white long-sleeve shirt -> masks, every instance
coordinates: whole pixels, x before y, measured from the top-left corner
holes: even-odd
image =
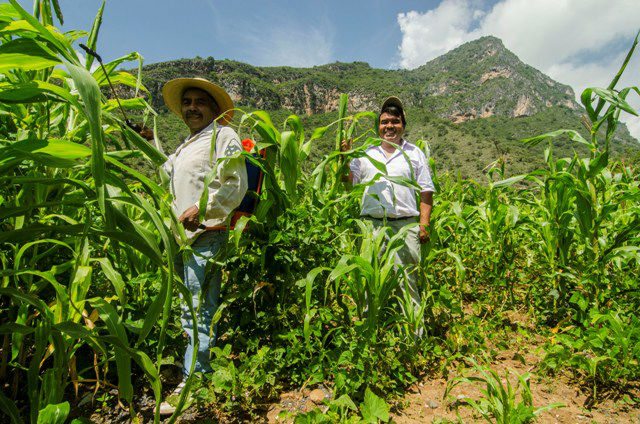
[[[227,220],[234,209],[240,205],[248,187],[245,160],[240,154],[242,146],[238,136],[232,128],[218,125],[215,137],[213,123],[196,134],[187,138],[168,159],[163,167],[170,177],[170,191],[173,196],[173,209],[177,217],[193,205],[199,206],[200,200],[204,190],[206,177],[213,172],[208,188],[208,197],[203,224],[208,227],[226,224]],[[185,230],[189,243],[193,242],[204,229],[199,229],[193,232]],[[177,239],[179,233],[173,229]]]
[[[416,200],[416,189],[393,182],[382,176],[366,189],[361,200],[361,215],[377,218],[406,218],[421,215]],[[367,155],[378,162],[385,164],[388,176],[397,177],[403,177],[416,183],[420,188],[419,192],[436,192],[431,176],[430,170],[426,156],[417,146],[403,139],[401,144],[389,158],[380,146],[369,147],[366,151]],[[354,184],[371,182],[378,174],[383,174],[370,161],[367,157],[352,159],[350,166]]]

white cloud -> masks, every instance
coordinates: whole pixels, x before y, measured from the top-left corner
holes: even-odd
[[[637,18],[640,14],[640,3],[636,0],[610,0],[605,4],[600,0],[500,0],[487,11],[482,10],[483,3],[472,0],[443,0],[437,8],[423,13],[413,11],[399,14],[397,18],[403,37],[399,48],[400,66],[404,68],[415,68],[463,43],[485,35],[493,35],[502,39],[505,45],[525,62],[535,67],[560,82],[571,85],[578,96],[586,86],[606,86],[618,69],[630,44],[621,41],[633,39],[639,27]],[[638,85],[629,75],[639,68],[638,53],[619,86]],[[640,139],[640,124],[639,120],[625,117],[634,136]]]
[[[481,11],[473,7],[470,1],[462,0],[445,0],[435,9],[422,14],[414,11],[399,14],[397,19],[403,34],[402,42],[400,48],[400,65],[404,68],[414,68],[476,37],[469,29],[476,20],[484,15]]]
[[[638,140],[640,140],[640,120],[639,118],[634,116],[626,115],[621,118],[621,122],[622,120],[627,126],[632,136],[633,136]],[[638,110],[638,108],[635,109]]]
[[[541,68],[545,68],[558,62],[570,59],[580,52],[598,50],[603,48],[613,41],[634,36],[639,27],[637,17],[640,12],[640,4],[635,0],[609,0],[606,5],[600,0],[503,0],[496,4],[481,23],[481,32],[494,35],[502,39],[507,47],[513,50],[527,63],[534,63]]]

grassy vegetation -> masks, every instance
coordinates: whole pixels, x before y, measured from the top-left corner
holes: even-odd
[[[152,104],[161,112],[166,111],[158,90],[167,79],[179,76],[202,76],[221,83],[231,91],[243,111],[266,110],[279,121],[292,113],[299,114],[306,129],[325,126],[337,119],[337,99],[340,92],[350,93],[350,110],[374,110],[389,93],[388,87],[406,103],[409,122],[408,132],[410,140],[427,140],[437,158],[440,171],[485,182],[487,167],[498,159],[505,161],[508,175],[526,173],[544,165],[543,147],[527,148],[517,140],[555,128],[574,129],[586,137],[588,132],[581,122],[583,110],[575,101],[572,90],[523,63],[494,37],[485,37],[466,44],[414,70],[389,70],[375,69],[363,62],[335,63],[307,68],[277,67],[258,67],[232,60],[186,59],[144,66],[143,81],[153,95]],[[621,125],[610,150],[612,155],[635,163],[640,156],[640,146]],[[304,167],[309,172],[333,146],[332,136],[328,135],[314,143],[318,148]],[[581,156],[586,153],[585,148],[565,138],[556,141],[556,155],[571,157],[576,150]],[[182,131],[180,122],[174,120],[176,127],[165,128],[160,137],[172,142],[175,133]],[[527,96],[528,106],[519,112],[522,116],[514,117],[519,99]],[[450,121],[458,114],[469,114],[467,122],[454,125]]]
[[[487,172],[497,160],[505,161],[505,170],[507,177],[530,172],[545,165],[544,156],[545,145],[527,146],[519,141],[533,134],[543,133],[552,128],[564,128],[576,130],[586,137],[588,133],[573,111],[562,107],[553,107],[531,116],[518,118],[496,117],[472,120],[459,124],[453,124],[448,120],[439,118],[422,108],[408,108],[407,113],[408,124],[406,136],[409,141],[423,140],[428,143],[432,154],[436,159],[439,172],[449,174],[455,178],[470,178],[484,185],[487,180]],[[158,132],[165,150],[170,153],[187,134],[181,121],[170,114],[162,114],[158,120]],[[624,159],[628,164],[640,163],[640,150],[637,143],[619,131],[611,147],[611,154],[614,159]],[[303,165],[304,172],[311,172],[335,146],[334,134],[329,132],[313,141],[313,152]],[[571,157],[575,154],[584,155],[588,153],[588,147],[573,142],[567,137],[560,137],[554,144],[555,154],[560,157]],[[305,128],[325,127],[338,119],[337,111],[322,114],[302,115],[300,119]],[[288,110],[268,111],[275,122],[282,122],[291,114]],[[373,120],[361,123],[362,130],[376,126]],[[257,109],[242,107],[244,113]]]
[[[630,90],[588,90],[583,97],[590,125],[579,133],[571,127],[516,143],[516,138],[536,134],[537,116],[520,119],[514,131],[497,118],[457,126],[410,109],[411,136],[430,146],[437,193],[430,242],[424,246],[419,272],[423,301],[417,306],[398,291],[406,275],[394,267],[393,252],[402,242],[402,233],[385,248],[366,223],[357,219],[362,186],[347,193],[341,182],[347,158],[356,157],[373,142],[371,114],[347,115],[339,122],[337,113],[301,118],[281,110],[270,115],[257,109],[238,113],[237,132],[255,139],[268,154],[258,162],[265,172],[264,190],[256,214],[236,226],[219,264],[225,268],[217,347],[213,349],[212,372],[189,382],[193,408],[222,418],[254,420],[285,390],[324,385],[333,392],[325,411],[316,410],[297,417],[298,422],[388,422],[390,403],[427,372],[446,374],[449,366],[475,356],[485,389],[481,399],[470,405],[489,420],[527,422],[536,416],[526,374],[512,387],[487,368],[498,344],[507,342],[502,315],[517,309],[535,323],[524,336],[546,339],[543,369],[551,375],[566,372],[585,385],[595,401],[609,390],[622,392],[640,376],[638,275],[640,271],[640,193],[637,167],[613,160],[612,145],[620,111],[635,113],[624,100]],[[176,295],[186,290],[173,271],[173,257],[181,252],[168,228],[175,219],[157,169],[164,159],[159,150],[128,129],[101,90],[107,84],[101,69],[91,72],[77,57],[74,34],[55,30],[56,0],[36,0],[37,19],[13,1],[0,5],[0,100],[0,262],[2,266],[0,285],[0,413],[11,422],[62,422],[101,408],[105,414],[121,405],[132,418],[160,421],[153,408],[144,408],[136,393],[151,393],[157,403],[167,391],[163,384],[185,342],[176,318],[186,304]],[[481,142],[471,154],[502,149],[502,158],[486,170],[483,183],[455,176],[464,145]],[[509,153],[513,149],[531,149],[542,165],[523,164],[524,171],[510,171]],[[161,117],[157,127],[171,151],[180,140],[176,117]],[[477,140],[472,132],[484,124],[498,136],[511,135],[512,143]],[[335,150],[336,132],[354,135],[355,150],[343,154]],[[113,78],[134,88],[139,81],[116,71],[118,60],[108,66]],[[130,109],[154,121],[143,100],[124,102]],[[88,35],[88,47],[95,47],[101,14]],[[126,165],[135,159],[148,164],[146,175]],[[441,173],[445,160],[451,161],[451,173]],[[558,126],[564,126],[563,114],[557,111]]]

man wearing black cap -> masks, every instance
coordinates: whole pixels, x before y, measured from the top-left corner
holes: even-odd
[[[397,97],[389,97],[382,105],[379,116],[378,133],[383,142],[378,146],[371,146],[366,151],[367,156],[353,159],[350,163],[349,181],[354,184],[371,182],[380,172],[368,158],[385,164],[387,172],[386,176],[395,177],[403,177],[416,183],[419,187],[419,204],[416,200],[416,189],[390,181],[383,174],[371,185],[366,188],[361,205],[361,218],[370,220],[375,228],[388,227],[395,233],[405,226],[418,222],[418,226],[409,227],[404,247],[398,253],[398,263],[409,268],[420,263],[420,244],[429,241],[429,227],[435,189],[426,156],[422,150],[403,138],[406,125],[406,120],[402,103]],[[412,299],[419,304],[420,299],[414,274],[410,272],[408,284]],[[350,141],[344,140],[341,147],[343,151],[351,150]]]

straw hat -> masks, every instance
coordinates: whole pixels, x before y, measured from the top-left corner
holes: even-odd
[[[202,78],[177,78],[169,81],[163,86],[162,93],[165,103],[170,110],[177,115],[182,118],[181,104],[182,100],[182,96],[185,90],[193,88],[201,89],[211,95],[217,104],[221,112],[218,122],[223,125],[228,125],[232,118],[234,113],[234,105],[228,93],[221,87],[209,81]]]

